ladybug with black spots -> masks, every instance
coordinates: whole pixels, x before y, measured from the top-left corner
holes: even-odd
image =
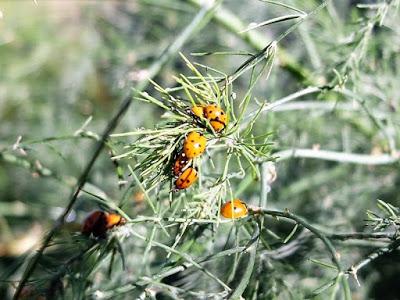
[[[198,177],[198,173],[196,169],[191,167],[189,168],[188,168],[181,173],[175,182],[175,188],[178,190],[186,189],[196,182],[196,181]]]
[[[187,136],[184,142],[183,147],[183,152],[188,159],[192,159],[197,157],[201,155],[205,150],[206,148],[207,140],[204,136],[204,135],[198,132],[194,131],[191,131]]]
[[[215,104],[210,104],[208,105],[203,107],[203,111],[204,117],[208,120],[214,131],[218,133],[225,129],[226,125],[227,127],[228,119],[226,113],[218,106]]]

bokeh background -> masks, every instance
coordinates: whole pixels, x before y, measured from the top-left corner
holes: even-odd
[[[85,129],[99,135],[121,102],[126,91],[146,76],[147,69],[190,22],[199,10],[198,1],[146,0],[122,1],[3,1],[0,7],[0,299],[10,297],[12,281],[20,277],[23,262],[66,205],[73,185],[93,152],[93,138],[72,137],[90,117],[92,122]],[[260,80],[254,92],[252,107],[257,107],[257,101],[274,101],[311,85],[319,86],[333,82],[336,70],[344,84],[363,101],[363,105],[353,97],[329,92],[308,95],[264,115],[257,122],[257,131],[273,131],[274,152],[295,148],[319,149],[379,156],[384,154],[395,155],[399,144],[400,56],[399,1],[366,1],[344,0],[331,2],[280,42],[276,61],[269,80]],[[268,197],[268,208],[281,209],[287,208],[316,224],[340,231],[364,231],[367,210],[377,211],[377,198],[396,206],[400,205],[400,179],[398,162],[383,165],[355,164],[308,158],[286,158],[276,163],[277,180],[272,185]],[[295,23],[291,20],[255,29],[257,41],[237,32],[233,22],[240,20],[244,26],[292,13],[284,7],[253,0],[244,1],[227,0],[222,3],[224,11],[232,13],[224,19],[213,19],[201,30],[192,36],[181,50],[188,58],[230,74],[247,58],[241,56],[227,55],[190,56],[192,53],[234,51],[257,52],[262,44],[276,38]],[[265,282],[265,299],[288,299],[281,285],[293,290],[293,298],[301,297],[303,287],[317,287],[319,273],[307,257],[322,258],[327,255],[309,244],[297,255],[273,263],[264,272],[270,272],[269,280]],[[399,255],[397,251],[370,264],[359,273],[360,287],[350,279],[354,299],[400,299],[398,291]],[[163,112],[155,106],[134,102],[116,131],[121,132],[140,127],[153,128]],[[108,153],[103,152],[88,180],[112,197],[120,195],[115,169]],[[369,254],[382,244],[359,241],[339,242],[340,255],[349,266]],[[175,86],[173,75],[189,72],[177,54],[154,79],[162,86]],[[94,205],[82,194],[69,219],[72,232]],[[245,184],[241,195],[251,203],[258,203],[260,183]],[[288,0],[280,2],[308,11],[319,5],[321,1]],[[248,73],[235,82],[235,92],[238,98],[245,94],[248,84]],[[288,233],[291,227],[279,226],[271,220],[271,229],[280,234]],[[132,205],[132,212],[146,214],[146,208]]]

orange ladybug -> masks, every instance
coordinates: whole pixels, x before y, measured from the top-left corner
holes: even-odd
[[[173,165],[173,173],[175,176],[179,176],[182,172],[185,167],[188,166],[191,161],[191,160],[186,157],[185,153],[180,153],[175,160],[174,164]]]
[[[98,210],[88,215],[84,222],[81,230],[82,234],[87,235],[93,234],[93,236],[101,238],[105,238],[106,232],[116,226],[122,225],[126,223],[126,219],[118,214],[114,213],[110,213]]]
[[[248,215],[248,211],[247,206],[244,202],[239,199],[235,199],[230,201],[229,201],[222,205],[220,212],[223,217],[231,219],[235,219],[245,217]]]
[[[198,176],[197,171],[196,169],[190,167],[183,171],[175,182],[175,185],[176,189],[180,189],[179,190],[188,188],[189,187],[196,181]]]
[[[206,139],[202,134],[195,131],[191,131],[187,136],[184,142],[183,147],[183,152],[189,160],[190,159],[200,156],[205,150],[207,141]]]
[[[211,104],[206,106],[203,108],[204,117],[208,120],[209,120],[210,124],[216,132],[219,132],[223,130],[226,126],[228,122],[228,119],[226,113],[219,107],[215,104]]]
[[[204,116],[204,106],[198,105],[192,107],[191,111],[195,116],[199,118]]]

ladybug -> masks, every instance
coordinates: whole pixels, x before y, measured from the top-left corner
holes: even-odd
[[[190,164],[191,160],[186,157],[185,153],[180,153],[175,160],[173,166],[173,173],[175,176],[179,176],[186,167]]]
[[[204,117],[204,106],[198,105],[192,107],[191,111],[193,114],[194,115],[199,118]]]
[[[223,110],[215,104],[211,104],[206,106],[203,108],[204,117],[208,120],[215,131],[216,132],[221,132],[226,126],[228,122],[228,120],[227,116]]]
[[[175,186],[177,190],[185,189],[189,187],[197,180],[198,174],[196,169],[189,167],[191,168],[188,168],[182,172],[175,182]]]
[[[126,223],[126,219],[118,214],[105,212],[103,211],[97,210],[88,215],[84,222],[81,230],[82,234],[87,235],[93,234],[93,236],[101,238],[106,238],[106,232],[116,226],[122,225]]]
[[[202,134],[194,131],[191,131],[187,136],[184,142],[183,147],[183,152],[188,159],[191,159],[199,156],[205,151],[206,147],[207,140],[206,139]]]
[[[239,199],[235,199],[230,201],[229,201],[222,205],[220,212],[223,217],[231,219],[235,219],[245,217],[248,215],[248,211],[247,206],[244,202]]]

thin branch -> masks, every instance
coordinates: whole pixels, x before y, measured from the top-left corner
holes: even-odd
[[[304,229],[303,229],[299,235],[296,238],[285,244],[284,244],[278,248],[271,250],[266,250],[262,251],[262,256],[265,257],[263,256],[269,257],[275,260],[280,260],[289,257],[298,251],[302,245],[312,237],[314,237],[314,235],[310,232]]]
[[[208,219],[194,218],[189,218],[167,217],[161,217],[141,216],[137,216],[137,218],[131,220],[127,223],[141,223],[150,222],[159,224],[161,222],[169,222],[169,224],[168,225],[176,223],[188,223],[189,225],[198,224],[220,224],[233,222],[230,220]]]
[[[322,241],[326,248],[331,254],[331,258],[336,267],[338,272],[335,280],[340,281],[343,289],[344,295],[344,299],[351,299],[351,295],[350,288],[348,282],[346,277],[345,279],[345,274],[339,261],[339,253],[335,249],[332,243],[328,237],[322,232],[302,218],[292,213],[288,210],[282,211],[275,211],[263,209],[258,209],[257,213],[261,212],[262,214],[267,215],[286,218],[294,221],[310,231],[318,238]]]
[[[259,51],[269,44],[271,40],[267,40],[264,34],[259,33],[256,31],[243,32],[247,27],[237,15],[221,5],[216,12],[213,17],[215,21],[226,29],[240,38],[250,46]],[[305,82],[308,84],[315,84],[316,80],[311,71],[295,61],[293,57],[283,49],[279,49],[278,53],[279,63],[280,67],[292,74],[300,80]],[[193,5],[199,7],[206,1],[200,0],[190,0],[189,2]]]
[[[253,270],[255,263],[257,251],[257,247],[259,242],[259,237],[260,231],[259,224],[257,224],[252,236],[251,240],[247,246],[247,251],[249,254],[249,259],[246,264],[242,277],[240,281],[236,287],[231,293],[227,299],[241,299],[243,294],[249,283]]]
[[[366,165],[379,165],[392,164],[398,162],[400,159],[400,152],[396,155],[390,155],[386,154],[378,155],[373,155],[357,154],[341,152],[333,151],[322,150],[306,149],[289,149],[287,150],[280,151],[274,154],[278,159],[276,160],[280,161],[288,159],[293,157],[300,158],[309,158],[333,161],[344,163],[350,163]]]
[[[361,106],[357,103],[342,103],[339,101],[334,101],[324,100],[324,102],[312,100],[305,100],[303,101],[298,101],[281,105],[278,108],[277,106],[271,109],[271,111],[276,112],[283,112],[297,110],[318,110],[331,112],[340,110],[349,111],[359,111]]]
[[[400,247],[400,239],[397,239],[390,244],[386,247],[377,249],[377,250],[373,252],[364,259],[355,265],[349,268],[345,273],[350,274],[354,276],[357,281],[357,272],[361,269],[363,268],[374,260],[386,254],[390,253],[394,251],[398,248]]]
[[[196,268],[203,272],[205,274],[209,277],[213,279],[227,291],[231,291],[231,288],[225,284],[222,280],[195,261],[194,260],[191,256],[186,253],[182,252],[179,251],[161,243],[151,240],[136,232],[132,231],[131,234],[140,239],[149,243],[153,246],[158,247],[163,249],[169,253],[172,253],[178,255]]]
[[[271,250],[263,250],[261,254],[273,259],[278,260],[283,259],[292,255],[298,251],[302,245],[303,245],[311,238],[316,238],[310,231],[303,230],[296,238],[292,240],[288,243],[284,244],[278,248]],[[357,240],[363,241],[370,240],[378,240],[385,243],[381,244],[383,245],[387,244],[391,240],[396,240],[396,232],[377,232],[367,233],[363,232],[337,233],[329,233],[321,230],[329,239],[338,241]],[[372,246],[376,246],[374,243]]]
[[[306,228],[322,241],[328,251],[330,252],[333,263],[335,264],[339,272],[341,272],[342,268],[338,259],[338,254],[335,249],[333,245],[326,235],[312,225],[304,219],[292,213],[288,210],[282,211],[277,211],[262,209],[254,212],[260,212],[265,215],[269,215],[271,216],[287,218],[292,220]]]
[[[355,265],[351,266],[345,273],[353,276],[359,286],[360,286],[360,282],[358,281],[358,277],[357,273],[363,268],[376,259],[382,256],[392,252],[396,250],[396,249],[400,247],[400,239],[397,239],[386,247],[377,249],[377,250],[373,252],[364,259]]]
[[[328,236],[332,239],[339,240],[358,239],[362,240],[369,239],[383,239],[396,240],[396,232],[374,232],[370,233],[362,232],[355,232],[351,233],[333,233]]]
[[[260,110],[259,108],[255,110],[250,113],[244,118],[243,123],[241,126],[242,128],[246,126],[249,121],[257,114],[266,112],[272,110],[277,107],[299,98],[303,96],[316,93],[321,91],[322,90],[318,87],[308,87],[304,89],[303,89],[284,97],[266,105]]]

